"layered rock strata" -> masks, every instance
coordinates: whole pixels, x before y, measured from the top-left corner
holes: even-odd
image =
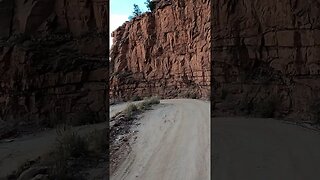
[[[76,123],[101,121],[106,119],[107,105],[107,46],[107,0],[1,0],[0,6],[0,119],[7,122],[18,122],[22,121],[50,125],[66,122]]]
[[[320,2],[311,0],[270,0],[266,1],[262,0],[218,0],[213,2],[214,7],[212,32],[213,36],[213,86],[212,93],[214,96],[216,109],[225,112],[235,112],[240,111],[250,113],[259,111],[274,111],[273,115],[281,117],[295,117],[296,120],[309,120],[316,119],[316,115],[320,108],[318,104],[320,93],[320,65],[319,67],[320,60]],[[267,110],[264,109],[272,107]]]
[[[156,8],[153,12],[149,12],[135,18],[129,22],[126,22],[113,33],[113,46],[111,51],[110,74],[110,96],[112,99],[127,100],[133,97],[138,96],[142,97],[156,95],[167,98],[183,96],[190,96],[208,98],[210,91],[210,61],[211,55],[210,51],[211,45],[211,17],[210,0],[201,0],[197,1],[189,0],[162,0],[157,2]]]

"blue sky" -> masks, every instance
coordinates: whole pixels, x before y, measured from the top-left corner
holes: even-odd
[[[132,16],[133,9],[133,5],[136,4],[137,4],[142,12],[146,11],[147,9],[144,3],[147,0],[110,0],[110,44],[110,48],[112,43],[111,34],[111,32],[118,28],[120,26],[126,21],[128,21],[128,18],[131,14]]]

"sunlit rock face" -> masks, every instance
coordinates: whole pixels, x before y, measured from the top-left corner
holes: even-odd
[[[147,13],[135,18],[129,22],[125,22],[121,27],[114,31],[112,35],[114,40],[111,52],[110,75],[110,97],[114,99],[127,100],[135,96],[146,97],[144,96],[158,95],[167,98],[193,96],[199,98],[208,98],[210,91],[210,61],[211,55],[210,51],[211,45],[211,17],[210,0],[162,0],[157,2],[157,7],[155,11]]]
[[[1,0],[0,6],[0,119],[9,122],[26,121],[48,125],[55,124],[59,121],[63,122],[76,120],[80,118],[90,118],[94,121],[105,120],[107,96],[107,77],[108,73],[107,62],[107,6],[108,0]]]
[[[272,0],[268,1],[260,0],[222,0],[213,2],[214,7],[212,32],[213,36],[213,77],[212,81],[214,85],[212,92],[216,103],[216,110],[233,112],[240,111],[248,113],[259,111],[265,107],[273,107],[275,112],[274,115],[281,117],[294,117],[295,120],[312,120],[314,117],[312,112],[314,108],[310,107],[319,100],[320,77],[320,68],[319,64],[320,56],[320,29],[320,10],[319,1],[283,0],[284,1]]]

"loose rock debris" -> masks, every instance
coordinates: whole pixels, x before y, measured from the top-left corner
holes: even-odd
[[[131,143],[130,138],[136,139],[136,136],[135,136],[138,131],[133,129],[132,127],[140,125],[138,121],[137,113],[136,113],[131,117],[130,118],[126,117],[123,113],[118,113],[118,114],[111,118],[110,122],[114,122],[113,126],[110,126],[110,137],[109,141],[110,145],[110,173],[112,174],[121,163],[128,154],[130,153],[131,149]]]

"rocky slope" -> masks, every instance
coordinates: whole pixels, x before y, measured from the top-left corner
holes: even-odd
[[[107,46],[107,0],[1,0],[0,6],[0,120],[10,123],[20,122],[44,124],[50,126],[60,122],[70,121],[74,123],[85,121],[100,121],[105,119],[107,88],[107,56],[106,52]]]
[[[130,21],[125,23],[112,34],[114,41],[111,52],[110,73],[110,97],[113,99],[127,100],[135,96],[143,96],[159,95],[167,98],[180,96],[209,97],[210,85],[210,51],[211,41],[210,0],[159,0],[155,11],[146,13]]]
[[[213,83],[214,87],[212,91],[216,104],[216,110],[234,112],[237,110],[248,113],[252,113],[257,112],[265,116],[273,115],[283,117],[299,117],[303,120],[311,120],[316,118],[314,115],[318,113],[320,108],[319,104],[320,72],[319,60],[320,56],[320,2],[311,0],[284,0],[280,1],[276,0],[218,0],[213,2],[214,7],[212,32],[213,34]]]

